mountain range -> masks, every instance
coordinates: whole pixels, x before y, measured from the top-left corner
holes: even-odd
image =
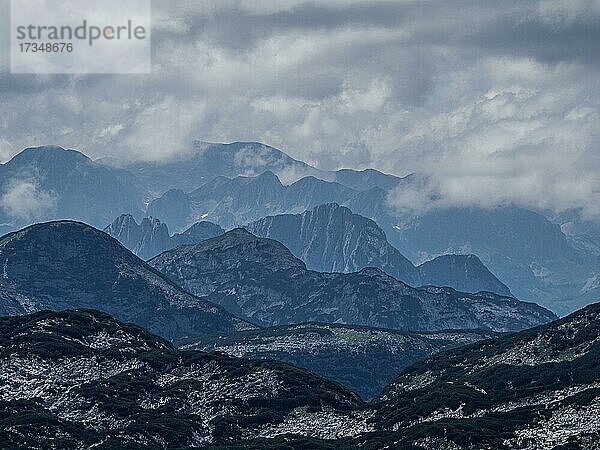
[[[398,185],[398,177],[388,175],[373,169],[360,170],[344,169],[333,171],[325,171],[293,158],[276,148],[257,142],[236,142],[227,144],[211,143],[197,140],[193,142],[189,151],[177,155],[169,160],[156,162],[138,161],[133,162],[106,158],[99,161],[107,166],[127,170],[156,197],[171,189],[176,189],[189,192],[208,182],[217,176],[232,178],[237,176],[252,177],[259,175],[268,170],[272,172],[287,185],[309,175],[326,181],[336,182],[357,190],[369,189],[376,186],[385,189],[392,189]]]
[[[213,303],[189,294],[134,255],[117,241],[106,234],[89,226],[76,222],[62,221],[34,225],[0,238],[0,316],[19,315],[44,310],[61,310],[77,308],[87,308],[100,309],[122,320],[138,324],[153,332],[173,341],[210,334],[253,328],[251,324],[239,319]]]
[[[592,301],[594,297],[589,286],[600,274],[600,258],[593,232],[581,237],[583,233],[567,236],[560,227],[541,214],[515,205],[503,205],[492,207],[440,207],[422,212],[398,209],[394,205],[394,198],[405,189],[416,189],[422,181],[417,177],[397,178],[398,185],[390,190],[376,185],[360,191],[339,183],[308,176],[289,185],[283,185],[272,172],[253,177],[221,178],[210,181],[191,192],[172,191],[152,201],[147,210],[148,214],[157,217],[180,230],[198,220],[207,219],[227,228],[245,225],[270,215],[298,214],[324,203],[336,203],[347,207],[355,213],[374,220],[385,232],[388,242],[414,263],[418,264],[446,254],[473,254],[519,298],[536,302],[562,313],[567,313]],[[580,244],[584,238],[586,245]]]
[[[102,313],[91,311],[40,312],[25,316],[0,319],[0,446],[18,449],[130,448],[135,449],[187,448],[268,449],[286,448],[345,449],[417,448],[426,450],[449,449],[597,449],[600,435],[600,380],[597,368],[600,349],[600,306],[596,303],[561,320],[515,334],[497,337],[437,354],[406,369],[379,397],[367,404],[342,386],[292,366],[267,360],[251,361],[215,353],[176,350],[171,344],[135,326],[123,324]]]
[[[0,167],[0,234],[0,279],[0,346],[0,447],[22,449],[144,448],[279,449],[499,449],[600,449],[600,303],[592,304],[561,319],[540,305],[519,300],[535,300],[564,312],[596,300],[600,287],[599,227],[572,210],[559,214],[507,205],[495,207],[435,207],[416,211],[397,207],[397,196],[425,187],[428,179],[419,173],[402,178],[371,170],[322,171],[271,147],[253,143],[213,144],[196,142],[189,154],[164,162],[93,161],[77,151],[51,147],[29,148]]]
[[[199,221],[181,233],[170,234],[167,225],[154,218],[143,218],[139,225],[131,214],[126,214],[118,217],[108,226],[103,231],[115,238],[136,255],[145,260],[149,259],[167,250],[180,245],[196,243],[222,234],[226,231],[214,223],[204,221]]]
[[[474,293],[486,291],[512,297],[510,290],[487,269],[475,255],[442,255],[417,267],[387,242],[385,234],[374,221],[353,213],[348,209],[335,204],[323,204],[301,214],[270,216],[249,224],[244,227],[258,236],[271,238],[282,243],[311,270],[326,272],[355,272],[367,267],[376,267],[397,279],[413,286],[430,285],[451,287],[457,290]],[[210,222],[200,221],[184,231],[170,236],[167,225],[154,218],[144,218],[139,225],[132,215],[121,215],[103,230],[114,237],[139,257],[146,260],[180,245],[197,243],[224,233],[222,228]]]
[[[270,239],[257,237],[243,229],[235,229],[221,236],[192,245],[178,247],[163,253],[149,261],[150,265],[190,292],[222,306],[232,313],[255,323],[265,325],[277,325],[310,322],[357,324],[401,330],[424,331],[447,329],[485,328],[497,331],[510,331],[526,328],[555,319],[555,314],[534,304],[521,302],[515,299],[485,292],[474,294],[462,293],[449,288],[431,287],[413,288],[374,268],[368,268],[356,273],[324,273],[306,270],[306,265],[280,243]]]
[[[356,194],[355,190],[334,182],[324,181],[311,176],[305,177],[289,185],[283,185],[277,176],[272,171],[266,171],[255,177],[240,176],[233,178],[218,176],[188,194],[178,190],[169,191],[149,204],[147,210],[147,214],[162,219],[179,230],[198,220],[205,219],[215,222],[226,228],[236,227],[269,215],[285,213],[299,213],[324,203],[334,202],[343,203]]]
[[[600,257],[597,224],[584,220],[576,210],[560,214],[529,210],[515,205],[501,205],[493,207],[436,207],[414,211],[395,207],[398,196],[421,188],[425,177],[415,174],[402,178],[371,170],[359,171],[351,170],[323,171],[289,157],[279,150],[257,143],[216,144],[196,143],[187,155],[160,162],[131,162],[106,159],[93,161],[79,152],[50,146],[26,149],[0,167],[0,232],[14,230],[35,222],[59,219],[75,219],[103,229],[121,214],[131,214],[139,221],[145,215],[159,219],[174,232],[181,232],[199,220],[209,220],[226,229],[247,224],[270,215],[299,214],[322,204],[334,202],[376,222],[386,235],[388,242],[416,265],[445,254],[474,254],[519,299],[537,302],[563,315],[596,299],[600,272]]]
[[[8,235],[0,240],[0,264],[3,269],[0,285],[0,315],[20,315],[43,310],[58,311],[75,308],[94,308],[145,327],[175,343],[194,343],[194,348],[205,348],[215,342],[231,342],[244,338],[279,339],[278,352],[269,355],[275,359],[297,364],[340,382],[368,398],[377,394],[391,378],[410,363],[439,350],[490,336],[489,332],[477,331],[446,332],[431,335],[403,333],[371,328],[325,324],[299,325],[287,328],[264,328],[254,335],[244,334],[241,330],[249,331],[257,327],[232,315],[213,303],[211,296],[194,297],[147,265],[107,234],[81,223],[64,221],[38,224]],[[283,270],[305,266],[284,247],[276,241],[255,239],[256,243],[246,255],[264,263],[267,269]],[[221,264],[235,266],[244,265],[244,257],[230,252],[227,244],[219,246],[213,242],[211,256]],[[323,374],[324,365],[317,364],[315,330],[320,339],[320,354],[328,361],[338,362]],[[521,319],[537,321],[541,319],[534,312],[523,311]],[[353,366],[359,367],[364,364],[363,369],[348,377]],[[380,315],[386,312],[373,305],[373,315]],[[220,268],[213,264],[214,276],[219,278]],[[122,223],[129,223],[133,218],[124,215]],[[283,343],[292,340],[296,346],[287,346]],[[268,356],[259,351],[253,356]],[[334,300],[344,302],[341,294]],[[243,230],[236,231],[245,235],[252,236]],[[313,349],[302,353],[301,347]],[[357,356],[349,358],[348,351]]]
[[[26,148],[0,167],[0,223],[10,224],[13,230],[36,221],[45,221],[61,219],[72,219],[103,227],[115,217],[123,213],[131,213],[141,218],[144,208],[144,188],[133,181],[129,173],[123,170],[108,168],[96,162],[79,152],[52,146]]]
[[[306,263],[308,269],[323,272],[355,272],[368,267],[376,267],[397,279],[413,286],[431,285],[451,287],[460,291],[476,293],[482,291],[487,291],[506,296],[512,295],[508,287],[495,277],[475,255],[443,255],[416,267],[387,241],[385,232],[372,220],[354,213],[349,209],[334,203],[321,205],[300,214],[290,214],[265,217],[244,227],[257,236],[271,238],[284,244],[293,254]]]
[[[560,313],[566,313],[587,304],[583,299],[589,290],[590,282],[600,271],[600,260],[597,254],[577,247],[563,232],[558,224],[554,224],[541,214],[511,205],[492,208],[449,208],[429,211],[418,217],[380,217],[377,221],[386,231],[390,242],[406,256],[417,261],[448,253],[475,253],[493,273],[510,287],[511,291],[517,298],[533,300]],[[386,229],[382,223],[394,224]]]

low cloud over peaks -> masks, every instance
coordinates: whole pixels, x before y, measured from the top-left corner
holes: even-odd
[[[403,1],[369,1],[337,0],[329,2],[285,1],[246,2],[213,0],[204,3],[153,1],[153,74],[145,76],[17,76],[1,73],[0,157],[28,146],[52,142],[83,151],[95,157],[111,155],[131,159],[161,160],[191,149],[193,139],[222,142],[259,141],[282,149],[294,157],[324,169],[372,167],[399,175],[415,172],[427,174],[440,192],[440,200],[452,204],[515,203],[559,210],[580,206],[591,216],[597,215],[600,136],[597,125],[600,114],[600,8],[597,1],[545,1],[511,0],[485,3],[477,0]],[[404,194],[399,203],[414,203]]]

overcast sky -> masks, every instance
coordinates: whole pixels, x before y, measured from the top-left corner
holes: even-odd
[[[600,216],[600,0],[505,0],[373,1],[333,0],[309,2],[288,0],[229,1],[225,0],[161,2],[153,1],[153,74],[145,76],[37,76],[9,75],[5,47],[0,64],[0,160],[4,161],[25,146],[50,143],[78,149],[94,157],[113,155],[127,158],[160,159],[188,150],[193,139],[223,142],[253,139],[279,148],[293,156],[325,169],[374,167],[400,176],[415,171],[431,174],[448,203],[489,204],[505,201],[557,210],[581,206],[589,216]],[[6,35],[6,17],[1,30]],[[4,11],[8,0],[0,0]]]

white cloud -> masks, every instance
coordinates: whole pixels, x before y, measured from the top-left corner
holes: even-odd
[[[52,193],[39,190],[34,181],[30,180],[14,180],[8,184],[5,191],[0,197],[0,207],[6,212],[9,217],[23,221],[30,222],[45,216],[49,212],[56,206],[56,198]]]

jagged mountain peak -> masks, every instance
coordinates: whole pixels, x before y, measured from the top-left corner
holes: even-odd
[[[467,257],[460,255],[445,255],[416,267],[388,242],[386,234],[375,221],[354,213],[348,208],[335,203],[326,203],[299,214],[293,215],[287,214],[267,217],[251,223],[246,226],[253,233],[278,240],[288,247],[292,253],[304,261],[309,269],[326,272],[355,272],[367,267],[376,267],[399,280],[413,286],[425,285],[429,284],[452,287],[459,291],[472,292],[487,290],[503,295],[510,295],[510,290],[493,275],[477,257]]]
[[[116,227],[125,226],[132,224],[138,225],[138,224],[135,218],[132,214],[126,213],[127,214],[122,214],[117,217],[113,222],[114,223],[110,224]]]
[[[121,215],[103,230],[121,242],[127,248],[142,259],[147,260],[165,251],[180,245],[193,244],[223,234],[224,230],[219,226],[207,221],[198,222],[181,233],[177,233],[171,236],[168,227],[158,219],[153,217],[144,217],[139,225],[132,215]]]

